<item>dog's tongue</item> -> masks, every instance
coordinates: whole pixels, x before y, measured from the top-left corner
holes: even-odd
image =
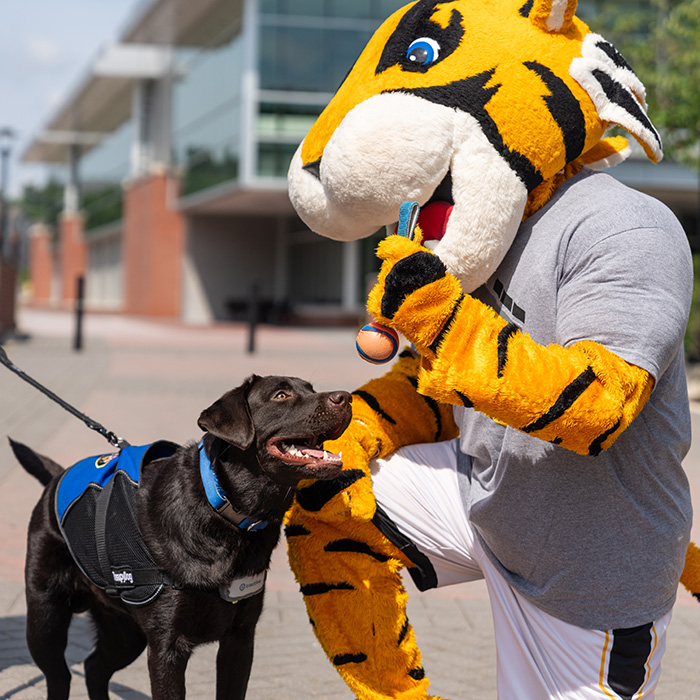
[[[428,204],[421,209],[417,222],[420,227],[423,234],[423,241],[435,240],[440,241],[444,235],[446,226],[453,208],[453,205],[447,202],[439,201],[435,201]]]

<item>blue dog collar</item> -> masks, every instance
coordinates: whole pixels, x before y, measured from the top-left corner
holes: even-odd
[[[268,521],[255,520],[237,512],[232,507],[219,483],[209,458],[203,446],[203,441],[199,442],[198,447],[200,458],[200,472],[207,499],[214,510],[242,530],[251,532],[261,530],[268,526]]]

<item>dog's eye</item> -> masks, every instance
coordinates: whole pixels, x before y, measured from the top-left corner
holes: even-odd
[[[290,394],[284,391],[280,390],[276,392],[272,398],[274,400],[281,401],[290,398]]]

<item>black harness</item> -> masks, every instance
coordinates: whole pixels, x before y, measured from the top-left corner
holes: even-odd
[[[128,605],[145,605],[155,600],[165,587],[180,589],[184,588],[166,572],[159,569],[145,543],[136,518],[135,495],[138,488],[141,467],[157,459],[171,457],[179,446],[166,440],[142,446],[126,446],[118,452],[85,458],[63,473],[56,492],[55,509],[60,530],[78,567],[91,582],[111,597],[118,597]],[[204,449],[200,443],[200,472],[209,503],[218,513],[241,529],[252,532],[268,526],[266,521],[255,521],[234,511],[220,486]],[[238,578],[219,590],[223,600],[233,603],[261,592],[264,588],[266,572]]]
[[[62,477],[56,493],[56,514],[61,532],[77,565],[90,581],[109,595],[131,605],[144,605],[155,600],[165,586],[179,587],[167,573],[158,568],[144,541],[136,519],[135,494],[138,487],[141,466],[160,458],[172,456],[179,447],[174,443],[160,441],[145,446],[124,448],[119,452],[84,459],[66,471]]]

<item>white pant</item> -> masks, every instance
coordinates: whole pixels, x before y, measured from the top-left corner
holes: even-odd
[[[485,579],[491,602],[496,642],[498,695],[500,700],[567,700],[652,699],[659,678],[666,633],[671,613],[647,626],[625,630],[606,631],[583,629],[557,619],[539,609],[509,586],[485,554],[463,510],[456,473],[456,441],[417,445],[403,448],[387,459],[372,461],[371,466],[376,500],[397,525],[432,562],[439,586]]]

